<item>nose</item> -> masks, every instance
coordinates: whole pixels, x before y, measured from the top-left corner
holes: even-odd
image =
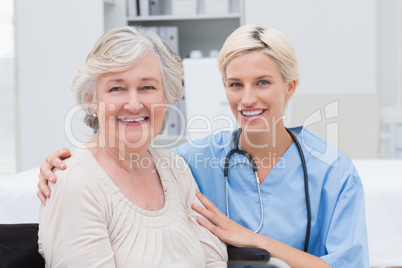
[[[144,106],[141,100],[141,97],[136,90],[131,90],[128,95],[127,97],[128,97],[127,103],[125,103],[124,108],[125,109],[133,113],[137,113],[138,112],[142,109],[144,108]]]
[[[255,90],[251,87],[250,86],[246,86],[243,91],[243,94],[241,100],[241,104],[245,107],[250,107],[254,106],[257,102],[257,98]]]

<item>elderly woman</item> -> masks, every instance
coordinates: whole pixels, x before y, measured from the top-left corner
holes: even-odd
[[[179,155],[167,150],[157,150],[148,145],[161,130],[164,122],[165,107],[178,101],[182,92],[181,80],[182,70],[179,57],[166,47],[157,35],[137,28],[124,27],[110,31],[100,38],[79,71],[75,74],[72,85],[77,101],[88,113],[84,121],[95,131],[95,136],[81,148],[74,150],[71,157],[66,161],[67,169],[56,171],[58,183],[50,186],[55,195],[40,211],[39,247],[48,267],[173,267],[226,267],[227,258],[226,247],[220,240],[196,222],[197,213],[190,207],[193,202],[201,205],[196,196],[197,186],[188,167]]]

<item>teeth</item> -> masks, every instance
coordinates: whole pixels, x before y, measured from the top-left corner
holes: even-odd
[[[250,117],[254,116],[259,115],[264,111],[262,110],[256,110],[252,111],[241,111],[243,115]]]
[[[144,121],[146,118],[147,117],[140,117],[142,118],[130,119],[122,119],[124,118],[118,119],[121,121],[125,123],[132,123]]]

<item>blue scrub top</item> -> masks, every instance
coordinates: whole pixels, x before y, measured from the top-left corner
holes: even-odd
[[[351,160],[325,141],[308,130],[300,127],[290,131],[299,134],[297,138],[303,150],[308,172],[312,222],[308,253],[320,257],[333,267],[370,267],[369,262],[363,187],[359,176]],[[307,216],[305,199],[303,170],[300,155],[294,142],[271,171],[261,185],[261,192],[264,210],[264,219],[261,231],[259,233],[275,239],[303,251],[307,224]],[[226,155],[234,146],[235,138],[238,130],[231,132],[221,132],[196,141],[191,141],[173,150],[183,157],[189,166],[201,192],[205,195],[226,215],[225,184],[223,169]],[[258,228],[260,221],[260,212],[259,199],[254,175],[248,161],[243,155],[236,154],[231,157],[229,164],[229,208],[230,218],[245,227],[254,231]],[[274,156],[270,155],[267,159]]]

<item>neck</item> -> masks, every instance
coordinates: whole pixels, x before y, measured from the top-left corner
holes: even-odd
[[[256,132],[250,131],[242,131],[239,142],[242,149],[252,155],[254,159],[259,160],[264,159],[268,157],[279,160],[290,146],[293,141],[283,124],[275,125],[277,126],[271,130],[261,131]]]
[[[153,162],[152,157],[148,151],[148,144],[144,144],[143,146],[137,148],[137,147],[128,146],[121,142],[114,143],[113,145],[102,142],[103,139],[99,138],[99,136],[94,136],[86,145],[98,161],[103,163],[114,164],[123,169],[130,172],[134,172],[143,170],[145,165],[148,169],[152,165],[153,167]]]

